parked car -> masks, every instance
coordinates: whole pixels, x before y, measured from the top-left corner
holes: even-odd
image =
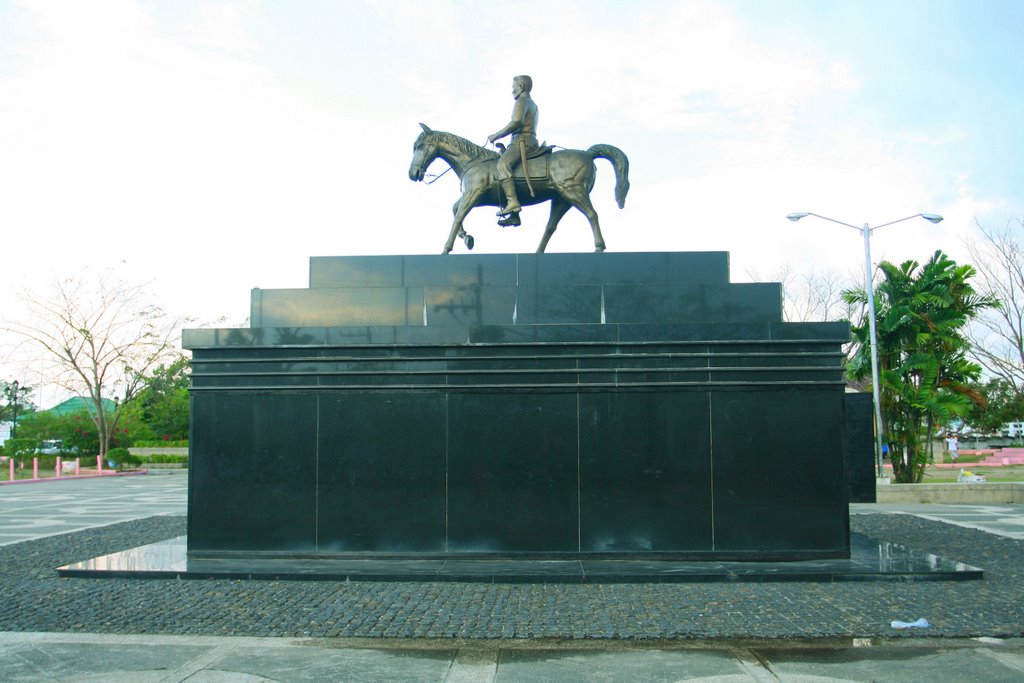
[[[65,449],[62,440],[44,440],[41,444],[35,451],[37,454],[50,455],[61,455],[67,453],[77,453],[78,449],[74,447],[70,449]]]

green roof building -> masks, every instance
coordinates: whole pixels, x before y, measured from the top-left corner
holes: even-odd
[[[74,397],[68,399],[54,407],[42,412],[52,413],[58,415],[66,415],[86,411],[94,413],[94,405],[91,400],[81,397]],[[104,412],[114,412],[116,404],[113,400],[103,398]]]

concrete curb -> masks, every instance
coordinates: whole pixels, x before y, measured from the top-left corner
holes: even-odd
[[[876,487],[876,502],[881,503],[926,503],[949,504],[1024,504],[1024,482],[987,482],[985,483],[972,483],[898,484],[880,485]]]
[[[136,476],[148,474],[146,469],[123,472],[111,471],[101,474],[73,475],[69,475],[58,477],[41,477],[37,479],[25,479],[10,481],[11,480],[0,481],[0,486],[9,485],[33,484],[46,482],[67,481],[116,477]]]

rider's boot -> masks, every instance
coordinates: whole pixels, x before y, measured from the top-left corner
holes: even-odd
[[[497,221],[497,224],[502,227],[513,227],[522,225],[519,212],[513,213]]]
[[[511,214],[515,214],[521,211],[521,206],[518,199],[514,179],[509,178],[501,180],[501,187],[507,198],[507,205],[496,213],[499,217]]]

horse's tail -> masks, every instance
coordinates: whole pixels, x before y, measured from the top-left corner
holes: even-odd
[[[603,158],[609,160],[613,165],[616,176],[615,198],[620,209],[624,207],[624,203],[630,186],[628,177],[629,167],[629,161],[625,154],[618,148],[608,144],[597,144],[590,147],[586,152],[594,158]]]

